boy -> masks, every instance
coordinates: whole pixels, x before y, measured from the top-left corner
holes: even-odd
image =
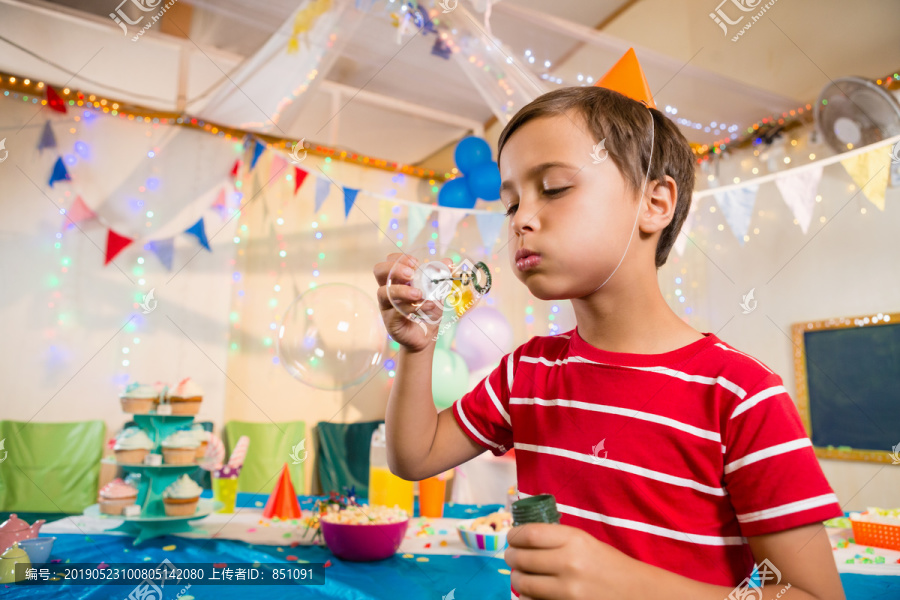
[[[562,516],[560,525],[530,524],[510,530],[505,558],[512,570],[511,584],[520,597],[560,600],[620,598],[773,598],[835,600],[844,598],[823,520],[844,514],[819,466],[795,408],[778,375],[757,360],[725,344],[713,334],[696,332],[668,308],[657,283],[657,269],[664,263],[689,209],[694,178],[693,157],[686,139],[663,114],[609,88],[565,88],[541,96],[519,112],[501,133],[498,154],[503,202],[509,214],[508,250],[515,275],[541,300],[571,299],[577,320],[575,330],[551,337],[534,337],[502,359],[497,369],[448,409],[438,414],[430,397],[434,324],[426,332],[391,306],[385,282],[398,253],[375,266],[379,301],[388,333],[402,346],[386,416],[389,463],[393,472],[408,480],[422,480],[476,457],[487,448],[498,456],[515,447],[520,496],[553,493]],[[417,307],[422,294],[408,285],[392,285],[391,295]],[[747,580],[757,561],[765,588],[751,591]],[[405,255],[400,283],[411,281],[416,262]]]

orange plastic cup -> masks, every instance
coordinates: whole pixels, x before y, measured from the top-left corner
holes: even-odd
[[[421,517],[441,518],[443,514],[444,502],[446,491],[446,478],[439,475],[419,481],[419,511]]]

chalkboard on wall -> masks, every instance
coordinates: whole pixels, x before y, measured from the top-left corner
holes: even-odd
[[[879,313],[861,317],[849,317],[795,324],[792,328],[798,407],[818,457],[876,462],[900,463],[900,313]]]

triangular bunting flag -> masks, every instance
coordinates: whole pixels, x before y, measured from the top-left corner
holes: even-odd
[[[106,256],[104,264],[108,264],[123,250],[134,240],[132,239],[118,234],[109,228],[107,240]]]
[[[492,250],[506,217],[504,213],[497,212],[488,214],[477,214],[476,219],[477,224],[482,240],[482,244],[486,247],[488,252]]]
[[[67,170],[61,157],[57,159],[50,178],[48,182],[51,188],[56,181],[70,181],[71,179]]]
[[[270,165],[269,180],[270,181],[274,179],[288,174],[287,167],[288,163],[282,154],[275,152]]]
[[[696,198],[692,203],[692,208],[683,222],[681,230],[674,243],[673,248],[679,256],[682,256],[685,249],[686,245],[689,240],[689,235],[692,230],[695,212]]]
[[[260,140],[256,139],[253,149],[253,155],[251,159],[250,168],[251,172],[254,169],[261,155],[262,155],[266,148],[265,144]]]
[[[67,224],[67,228],[73,227],[78,223],[96,218],[96,214],[86,205],[81,197],[77,196],[71,207],[66,210]]]
[[[748,232],[756,196],[759,186],[754,184],[743,187],[729,190],[714,194],[716,202],[723,213],[730,229],[736,237],[740,245],[744,245],[744,237]]]
[[[68,112],[64,101],[51,86],[46,85],[47,106],[53,110],[64,114]]]
[[[300,168],[295,166],[294,171],[294,177],[295,181],[294,188],[294,194],[295,196],[308,174],[308,172]]]
[[[226,192],[224,187],[219,190],[216,199],[211,207],[221,211],[223,209],[227,207],[226,200]]]
[[[638,101],[644,101],[652,108],[656,108],[649,86],[633,49],[631,47],[609,71],[596,82],[595,86],[610,89]]]
[[[204,219],[201,217],[197,222],[184,232],[195,236],[203,247],[209,251],[211,251],[206,235],[204,225]]]
[[[147,245],[148,249],[155,254],[168,271],[171,271],[173,262],[174,248],[174,238],[170,238],[166,239],[150,241]]]
[[[378,240],[381,241],[387,233],[392,215],[392,203],[385,201],[380,201],[379,203]]]
[[[343,187],[344,197],[345,219],[349,216],[349,213],[352,208],[355,201],[358,193],[361,190],[352,188],[346,187]]]
[[[412,244],[426,224],[428,218],[434,209],[432,205],[418,203],[409,205],[408,210],[407,243]]]
[[[867,199],[881,211],[885,209],[885,196],[891,164],[891,153],[882,148],[844,159],[841,163],[859,188],[861,188]]]
[[[321,176],[317,176],[315,195],[315,201],[314,212],[318,213],[322,205],[329,194],[331,185],[331,181],[326,178]]]
[[[51,148],[57,148],[57,142],[49,120],[45,122],[45,126],[42,132],[38,147],[38,149],[41,153],[44,149]]]
[[[238,158],[234,163],[232,168],[230,174],[232,178],[236,178],[238,175],[241,163],[241,162]]]
[[[810,168],[806,168],[795,173],[790,172],[780,175],[776,175],[775,183],[785,203],[791,210],[803,233],[807,233],[813,214],[816,194],[824,169],[820,166]]]
[[[440,242],[440,251],[443,256],[451,242],[460,221],[468,215],[467,209],[444,208],[440,208],[438,218],[438,230]]]

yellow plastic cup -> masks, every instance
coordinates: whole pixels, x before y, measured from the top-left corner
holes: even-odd
[[[219,478],[213,474],[211,478],[213,495],[214,500],[221,502],[224,506],[215,512],[219,513],[234,513],[235,508],[238,483],[238,477],[228,478]]]

